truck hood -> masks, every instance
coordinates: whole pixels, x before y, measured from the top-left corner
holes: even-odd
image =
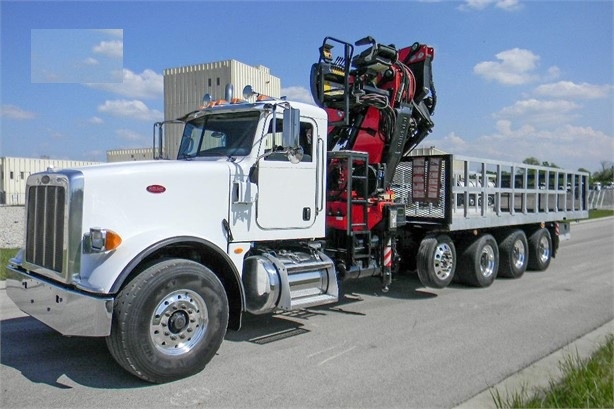
[[[227,161],[144,161],[138,162],[116,163],[90,166],[77,169],[83,176],[83,188],[84,224],[89,217],[100,219],[110,218],[117,223],[133,225],[143,223],[147,217],[149,221],[167,217],[174,212],[180,212],[187,216],[211,212],[213,207],[217,216],[227,217],[228,213],[229,188],[233,174],[241,169],[235,164]]]
[[[78,169],[82,176],[83,193],[82,198],[82,234],[86,234],[91,228],[101,228],[114,231],[121,237],[122,243],[115,251],[118,257],[110,257],[102,264],[103,255],[83,255],[81,266],[81,277],[88,280],[91,288],[107,290],[112,286],[111,277],[104,271],[122,271],[127,260],[137,259],[143,250],[155,247],[170,240],[205,241],[225,251],[228,245],[227,233],[223,227],[223,221],[229,219],[230,187],[240,168],[237,164],[227,161],[146,161],[95,165]]]

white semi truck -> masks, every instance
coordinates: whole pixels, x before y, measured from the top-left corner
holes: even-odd
[[[7,293],[20,309],[66,336],[105,337],[112,356],[129,372],[150,382],[167,382],[200,372],[217,351],[228,329],[240,329],[242,315],[301,309],[336,302],[344,279],[378,277],[385,292],[398,271],[415,270],[424,286],[443,288],[455,280],[472,286],[488,287],[497,276],[520,277],[526,269],[545,270],[558,250],[559,238],[568,236],[569,220],[587,218],[588,174],[529,165],[444,155],[411,156],[411,152],[431,131],[436,98],[431,72],[434,49],[420,43],[398,50],[367,37],[354,44],[326,37],[311,71],[312,92],[318,106],[258,95],[246,86],[244,99],[206,100],[203,106],[179,119],[185,124],[177,158],[48,171],[32,175],[27,180],[25,247],[10,261]]]

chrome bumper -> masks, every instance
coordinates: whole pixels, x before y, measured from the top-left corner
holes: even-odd
[[[66,336],[80,336],[97,337],[110,335],[113,303],[113,296],[97,297],[63,287],[49,280],[31,276],[25,271],[13,265],[7,267],[8,275],[6,282],[6,292],[19,309]]]

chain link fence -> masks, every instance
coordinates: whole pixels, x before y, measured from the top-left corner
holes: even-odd
[[[614,209],[614,188],[605,188],[598,190],[591,190],[589,193],[589,209]]]

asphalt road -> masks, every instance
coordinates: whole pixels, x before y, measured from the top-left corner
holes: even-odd
[[[412,276],[397,276],[389,293],[381,294],[377,279],[354,281],[347,286],[347,294],[340,304],[293,313],[247,318],[242,331],[229,333],[218,354],[201,374],[162,386],[147,384],[125,373],[111,358],[102,339],[66,338],[19,312],[2,290],[0,294],[1,331],[0,378],[0,407],[7,408],[170,408],[174,407],[231,408],[358,407],[375,408],[447,408],[455,406],[614,318],[613,294],[614,236],[614,219],[572,224],[572,240],[562,243],[560,253],[545,273],[528,272],[519,280],[498,279],[488,290],[454,286],[440,290],[425,289]]]

